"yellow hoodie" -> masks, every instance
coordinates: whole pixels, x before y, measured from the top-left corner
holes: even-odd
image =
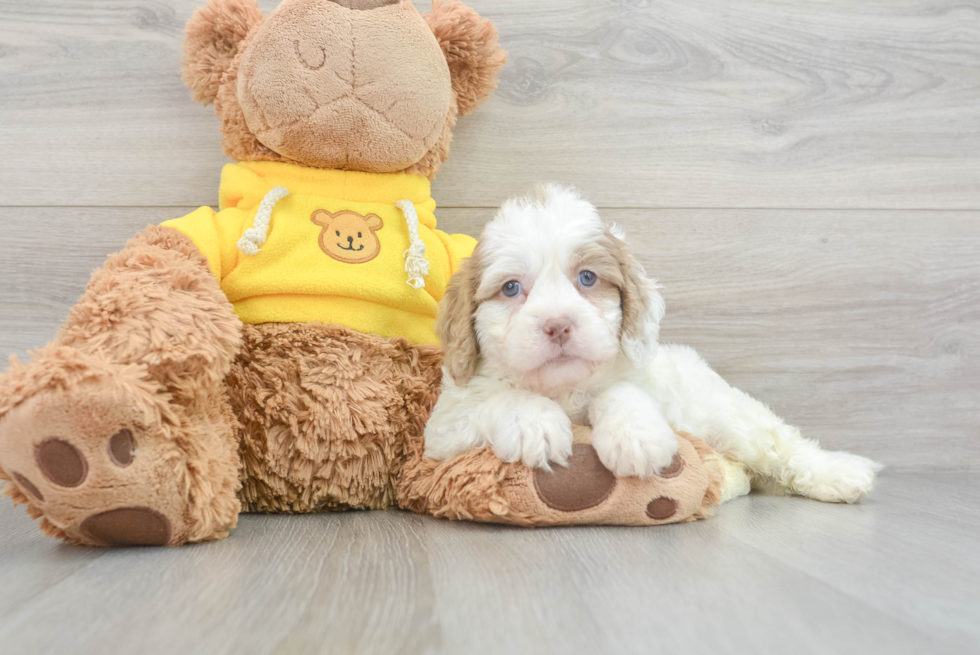
[[[474,238],[464,235],[449,235],[437,229],[429,180],[423,176],[310,169],[281,163],[258,162],[229,164],[222,171],[219,212],[205,206],[184,217],[163,223],[190,237],[205,256],[237,314],[245,323],[296,322],[331,323],[386,337],[403,336],[415,343],[438,343],[433,329],[437,303],[443,296],[450,277],[475,246]]]

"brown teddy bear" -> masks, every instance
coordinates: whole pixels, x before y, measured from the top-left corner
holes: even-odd
[[[219,211],[204,207],[183,218],[148,228],[98,270],[56,339],[0,379],[0,472],[15,503],[25,503],[46,533],[81,545],[174,545],[225,537],[241,511],[294,513],[397,506],[443,516],[532,524],[574,522],[662,523],[696,518],[719,499],[720,468],[697,439],[683,447],[674,480],[616,482],[590,455],[591,447],[581,444],[568,471],[549,475],[498,461],[487,449],[441,464],[421,458],[423,426],[438,392],[441,358],[433,329],[437,305],[460,261],[472,252],[473,238],[438,231],[428,183],[448,156],[453,124],[491,94],[505,57],[492,24],[464,6],[435,0],[431,14],[420,14],[408,0],[286,0],[266,18],[253,0],[211,0],[188,22],[183,74],[195,100],[216,105],[227,154],[238,161],[222,171]]]

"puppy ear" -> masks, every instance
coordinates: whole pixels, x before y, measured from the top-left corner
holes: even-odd
[[[456,2],[445,3],[441,0],[433,0],[432,12],[423,16],[439,43],[448,62],[454,91],[457,99],[459,116],[468,114],[490,95],[497,85],[498,72],[507,61],[507,53],[499,46],[497,30],[490,20],[482,18],[473,10]]]
[[[224,75],[229,69],[239,50],[239,46],[251,30],[262,23],[263,15],[255,0],[209,0],[207,5],[197,10],[186,26],[182,65],[182,78],[191,91],[193,100],[207,105],[214,102]]]
[[[476,294],[481,274],[478,256],[476,252],[462,263],[460,269],[451,277],[446,294],[439,304],[436,327],[444,352],[444,368],[458,385],[465,387],[475,374],[479,355],[479,346],[475,329],[474,316],[476,309]]]
[[[637,366],[645,366],[655,354],[658,343],[660,322],[665,314],[665,304],[655,281],[648,278],[642,266],[630,253],[627,245],[613,235],[616,255],[620,265],[624,282],[620,290],[622,307],[621,347],[628,358]]]

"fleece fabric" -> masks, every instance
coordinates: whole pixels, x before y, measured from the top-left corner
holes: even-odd
[[[434,327],[437,305],[460,262],[471,254],[476,242],[471,236],[447,234],[437,229],[429,181],[425,176],[405,174],[378,174],[339,170],[322,170],[275,162],[245,162],[226,165],[222,172],[219,212],[205,206],[184,217],[163,223],[189,237],[203,254],[238,316],[247,324],[321,322],[385,337],[404,337],[417,344],[437,343]],[[421,288],[411,286],[406,271],[406,255],[412,243],[411,216],[395,203],[410,200],[418,217],[418,236],[424,244],[429,269]],[[276,186],[286,188],[290,194],[275,203],[264,238],[253,255],[239,245],[248,230],[264,230],[259,208]]]

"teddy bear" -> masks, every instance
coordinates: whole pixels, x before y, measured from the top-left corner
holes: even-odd
[[[0,376],[0,475],[15,503],[23,503],[47,535],[92,546],[176,545],[225,538],[242,512],[298,513],[399,507],[440,516],[533,525],[592,522],[651,524],[697,519],[721,499],[722,467],[698,439],[685,437],[676,470],[655,481],[616,481],[598,464],[588,443],[578,444],[567,472],[538,472],[497,460],[487,448],[444,463],[423,459],[423,427],[439,391],[441,356],[434,329],[437,308],[451,277],[476,244],[472,237],[442,233],[436,224],[429,183],[447,157],[456,119],[471,112],[492,93],[505,58],[493,24],[462,4],[434,0],[431,12],[423,15],[407,0],[286,0],[265,17],[254,0],[210,0],[188,22],[182,73],[194,100],[216,107],[225,152],[236,161],[222,170],[218,204],[144,230],[94,273],[86,290],[52,343]]]
[[[182,74],[194,100],[215,106],[230,164],[222,171],[218,213],[209,207],[143,231],[98,270],[53,343],[34,353],[29,364],[14,363],[0,384],[0,468],[14,484],[8,491],[38,518],[45,533],[82,545],[179,544],[223,537],[242,511],[303,512],[393,506],[407,434],[420,434],[439,379],[439,351],[433,331],[436,306],[453,271],[474,246],[474,239],[437,230],[429,183],[448,156],[453,126],[491,94],[506,57],[493,24],[462,4],[437,2],[423,15],[408,0],[286,0],[265,17],[254,0],[210,0],[187,24]]]

